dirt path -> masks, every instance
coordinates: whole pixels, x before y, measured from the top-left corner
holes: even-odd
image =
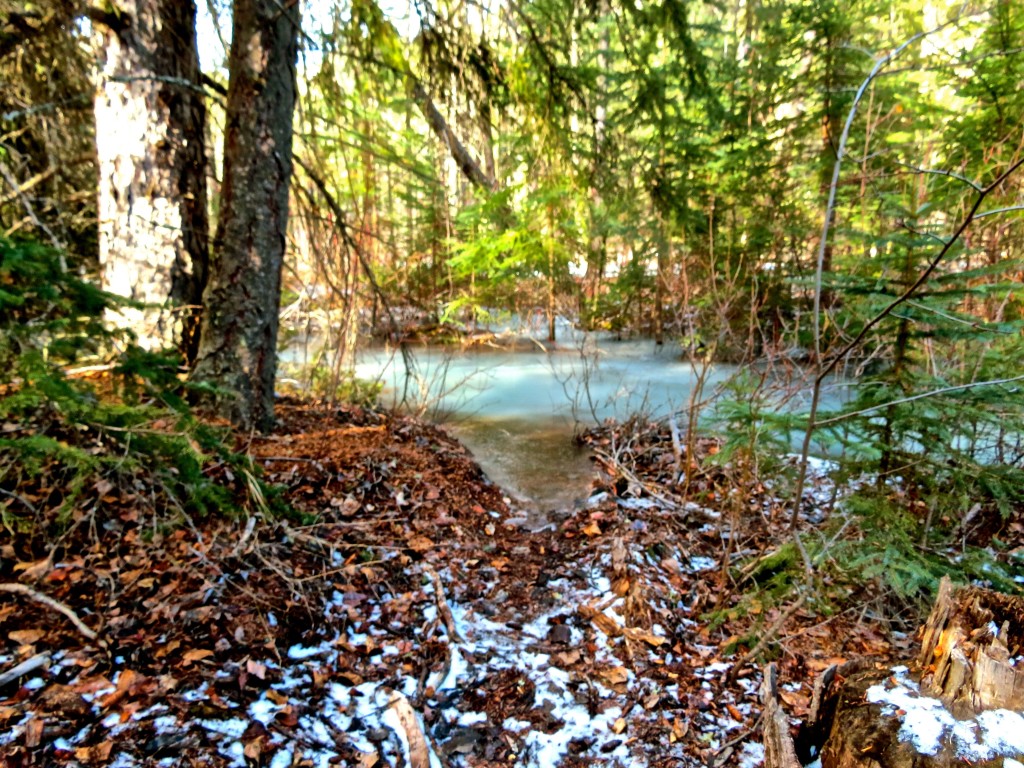
[[[38,583],[99,631],[99,642],[88,642],[58,614],[32,601],[6,601],[0,608],[0,671],[48,653],[48,664],[0,688],[0,751],[5,765],[245,765],[578,766],[756,765],[760,759],[756,666],[731,667],[782,609],[740,612],[717,567],[729,531],[715,509],[676,509],[620,477],[598,479],[589,502],[555,529],[530,534],[515,523],[523,518],[481,474],[464,449],[440,431],[412,420],[349,409],[327,411],[291,403],[281,409],[282,427],[272,436],[253,440],[247,448],[309,524],[240,517],[161,530],[138,511],[138,499],[111,499],[109,514],[65,559],[38,573]],[[834,641],[844,617],[822,622],[800,610],[792,618],[801,628],[767,650],[780,658],[788,680],[808,680],[811,671],[845,648]],[[762,510],[731,551],[764,545],[771,516]],[[791,681],[784,696],[796,713],[807,704],[809,684]],[[859,637],[860,650],[887,652],[886,640]]]

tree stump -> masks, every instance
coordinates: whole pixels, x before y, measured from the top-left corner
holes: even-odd
[[[950,768],[967,765],[1001,768],[1024,762],[1024,628],[1024,599],[974,587],[955,588],[944,578],[932,613],[921,631],[922,648],[913,677],[906,667],[880,670],[870,663],[850,663],[824,671],[816,684],[810,714],[796,741],[796,752],[804,764],[820,757],[821,768]],[[772,709],[765,701],[765,768],[792,768],[786,751],[770,748],[779,738],[777,701]],[[765,688],[762,695],[767,699],[771,692]],[[773,728],[767,727],[770,711]]]
[[[918,662],[924,673],[921,683],[922,691],[938,698],[959,718],[994,709],[1024,710],[1024,664],[1016,668],[1010,660],[1019,655],[1024,644],[1024,599],[974,587],[953,588],[949,578],[943,578],[937,600],[922,633],[922,649]]]

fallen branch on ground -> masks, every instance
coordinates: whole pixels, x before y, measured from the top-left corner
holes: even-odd
[[[431,565],[424,563],[423,570],[429,577],[435,589],[435,598],[439,615],[445,625],[450,641],[462,644],[463,640],[457,630],[451,610],[447,603],[442,583],[439,574]]]
[[[43,652],[35,655],[17,665],[6,672],[0,674],[0,690],[9,683],[42,667],[48,665],[52,655],[48,652]]]
[[[94,641],[98,640],[98,634],[89,628],[77,615],[72,609],[65,604],[41,593],[25,585],[14,583],[2,583],[0,587],[0,592],[5,592],[22,595],[34,601],[59,612],[69,619],[78,631],[89,640]]]

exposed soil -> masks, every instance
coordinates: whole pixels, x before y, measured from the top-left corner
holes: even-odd
[[[785,511],[764,487],[751,488],[743,504],[713,504],[719,477],[696,476],[706,506],[680,504],[656,483],[674,460],[670,446],[651,432],[626,476],[608,456],[622,436],[609,429],[589,437],[604,458],[596,461],[593,495],[554,529],[531,534],[515,524],[522,517],[458,444],[438,428],[387,413],[286,402],[279,407],[280,426],[272,435],[252,438],[245,447],[308,522],[268,520],[260,516],[198,520],[171,529],[160,526],[137,489],[101,488],[90,518],[75,527],[53,562],[23,538],[1,545],[0,582],[21,584],[64,603],[98,638],[90,640],[59,612],[26,594],[0,594],[0,674],[45,653],[46,664],[0,687],[0,761],[5,765],[537,765],[756,765],[759,760],[758,662],[769,656],[781,666],[787,709],[799,716],[809,702],[814,673],[837,660],[866,654],[880,663],[909,655],[910,638],[848,610],[821,617],[813,604],[772,606],[744,601],[736,573],[720,565],[747,553],[773,551],[785,538]]]

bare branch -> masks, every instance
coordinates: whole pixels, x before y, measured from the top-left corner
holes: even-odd
[[[942,169],[925,169],[897,160],[896,159],[895,164],[906,168],[917,174],[937,175],[952,178],[962,182],[970,186],[978,192],[982,191],[983,187],[975,181],[961,175]]]
[[[863,409],[816,422],[816,427],[820,427],[835,424],[853,418],[861,416],[891,407],[954,392],[964,391],[987,386],[997,386],[1016,382],[1024,380],[1024,375],[1001,379],[981,381],[941,388],[876,405]]]
[[[859,87],[849,111],[840,139],[833,171],[825,213],[823,229],[819,245],[816,270],[814,305],[814,327],[815,361],[819,362],[821,353],[820,320],[823,268],[829,233],[842,163],[845,157],[847,143],[851,127],[861,101],[868,88],[884,67],[897,58],[905,50],[914,43],[958,21],[960,12],[954,18],[930,30],[916,34],[892,51],[877,60],[871,71]]]
[[[978,213],[973,217],[978,219],[998,214],[1016,211],[1024,211],[1024,205],[1018,206],[1011,206]]]
[[[17,583],[0,583],[0,591],[24,596],[40,604],[57,611],[69,619],[80,634],[92,641],[98,640],[98,634],[85,625],[73,610],[65,604],[39,592],[25,585]]]

